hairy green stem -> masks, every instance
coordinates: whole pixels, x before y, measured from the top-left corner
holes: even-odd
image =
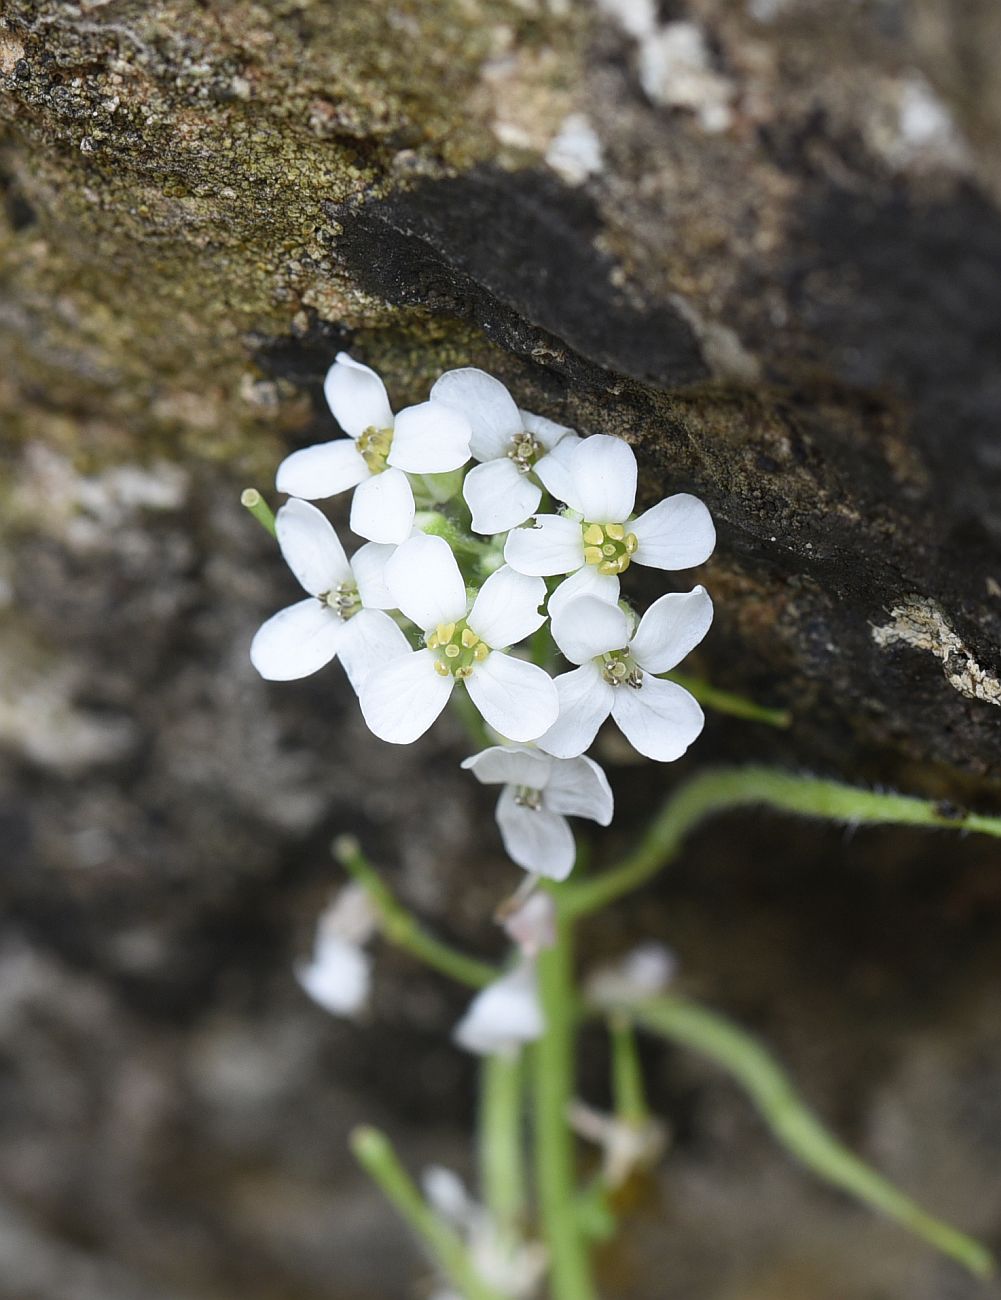
[[[827,780],[761,767],[710,770],[696,776],[671,793],[635,850],[616,866],[593,880],[567,883],[556,898],[565,916],[574,917],[592,913],[645,883],[672,860],[685,836],[710,815],[744,806],[761,805],[801,816],[815,817],[851,825],[891,824],[968,830],[1001,838],[1001,818],[944,809],[934,802],[891,793],[874,792]]]
[[[366,891],[378,912],[381,932],[388,941],[407,951],[426,964],[461,983],[477,988],[482,987],[498,977],[500,972],[490,965],[460,952],[427,933],[394,896],[364,855],[357,841],[351,836],[340,836],[333,842],[332,851],[335,857]]]
[[[371,1127],[360,1127],[353,1132],[350,1139],[353,1152],[362,1166],[419,1239],[427,1248],[440,1269],[466,1300],[504,1300],[502,1295],[482,1281],[473,1265],[463,1242],[451,1227],[438,1217],[423,1199],[418,1189],[397,1158],[389,1141],[383,1133]]]
[[[537,1190],[544,1237],[550,1256],[550,1292],[552,1300],[594,1300],[597,1294],[592,1280],[588,1252],[576,1210],[574,1138],[568,1124],[568,1109],[574,1089],[574,1049],[575,999],[573,985],[572,927],[566,919],[559,919],[556,946],[543,952],[538,959],[539,990],[545,1019],[545,1032],[534,1047],[535,1147]]]
[[[672,671],[661,676],[682,686],[701,704],[710,709],[748,721],[760,723],[781,729],[787,729],[791,724],[791,713],[787,710],[762,706],[743,696],[719,689],[700,678]]]
[[[481,1193],[496,1227],[507,1240],[519,1234],[525,1208],[525,1175],[523,1155],[522,1104],[523,1071],[521,1053],[509,1055],[495,1054],[482,1060],[480,1079],[479,1141]]]
[[[783,1069],[753,1037],[722,1016],[695,1003],[675,997],[663,997],[627,1004],[625,1008],[640,1026],[705,1055],[727,1071],[745,1089],[777,1139],[798,1160],[820,1177],[888,1216],[980,1277],[992,1273],[993,1260],[987,1249],[978,1242],[931,1215],[836,1140],[798,1096]]]
[[[248,488],[243,491],[240,499],[242,504],[265,529],[272,537],[276,536],[275,516],[259,491],[254,488]]]

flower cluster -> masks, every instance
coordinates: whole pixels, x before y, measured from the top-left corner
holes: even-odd
[[[622,593],[621,582],[633,565],[662,570],[687,569],[705,562],[716,544],[713,524],[704,503],[685,493],[671,495],[636,515],[637,462],[628,443],[603,433],[586,436],[519,407],[501,382],[474,367],[448,371],[436,381],[426,401],[394,413],[376,372],[341,352],[325,377],[325,397],[345,436],[297,451],[281,462],[276,487],[290,497],[275,516],[276,541],[306,596],[263,624],[252,642],[251,659],[264,678],[299,679],[339,658],[372,733],[391,744],[413,743],[431,727],[455,692],[464,692],[496,741],[462,764],[483,784],[498,786],[497,821],[509,857],[533,876],[564,880],[577,854],[568,816],[609,824],[614,800],[603,770],[585,753],[609,716],[639,753],[663,763],[680,758],[703,728],[702,709],[687,690],[664,677],[704,638],[712,619],[712,603],[704,587],[660,596],[640,617]],[[505,1041],[530,1038],[539,1027],[527,1006],[533,983],[531,952],[486,1003],[475,1005],[457,1037],[475,1050],[496,1050],[494,1007],[516,1010]],[[352,490],[349,527],[364,541],[350,558],[327,517],[312,503]]]

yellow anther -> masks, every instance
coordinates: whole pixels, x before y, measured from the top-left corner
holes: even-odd
[[[607,537],[613,541],[623,541],[625,532],[623,524],[611,523],[605,525],[604,530]]]
[[[597,565],[599,574],[607,576],[612,576],[622,572],[622,568],[618,560],[601,560]]]
[[[455,632],[455,622],[437,625],[436,632],[439,644],[444,645],[450,642]]]
[[[476,633],[470,627],[465,627],[461,634],[461,640],[463,647],[469,649],[476,645],[480,639]]]
[[[435,660],[434,667],[435,671],[440,675],[444,677],[449,676],[449,670],[445,663],[439,660]]]
[[[461,653],[461,648],[457,645],[453,644],[449,644],[444,647],[444,652],[447,657],[453,659],[458,657]]]
[[[583,531],[583,539],[586,545],[591,546],[599,546],[605,541],[605,535],[602,527],[598,524],[589,524]]]
[[[601,549],[603,554],[607,557],[612,557],[616,555],[617,549],[613,542],[607,542]]]
[[[633,555],[637,549],[639,544],[635,533],[630,533],[624,537],[625,548],[628,555]]]
[[[473,652],[473,656],[476,661],[481,662],[485,660],[491,652],[489,646],[481,640],[476,646]]]
[[[597,565],[601,564],[603,557],[601,548],[598,546],[586,546],[584,549],[584,559],[586,564]]]
[[[439,645],[439,639],[436,632],[431,632],[426,638],[426,644],[429,649],[436,649]]]
[[[472,666],[466,665],[456,669],[454,675],[456,679],[465,680],[472,676]]]

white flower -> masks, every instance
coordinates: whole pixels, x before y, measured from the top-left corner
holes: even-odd
[[[435,1211],[462,1235],[475,1271],[485,1284],[510,1300],[530,1300],[536,1293],[547,1266],[547,1253],[539,1243],[522,1240],[518,1234],[496,1222],[487,1210],[470,1196],[460,1178],[452,1171],[441,1166],[430,1166],[423,1174],[422,1181],[425,1197]],[[435,1293],[434,1300],[461,1300],[453,1290],[442,1290]]]
[[[703,639],[711,624],[714,607],[705,589],[698,585],[689,594],[667,594],[652,604],[631,636],[629,619],[619,606],[588,595],[567,602],[552,616],[551,631],[563,655],[581,667],[555,678],[560,704],[560,719],[537,743],[548,752],[567,759],[587,750],[609,713],[635,749],[656,761],[673,761],[681,756],[702,730],[705,718],[696,700],[678,684],[653,676],[671,669]]]
[[[538,608],[545,597],[545,583],[502,566],[486,580],[469,609],[465,585],[451,548],[440,536],[416,535],[399,547],[385,568],[385,578],[397,607],[425,633],[425,647],[370,672],[359,698],[368,727],[385,742],[408,744],[424,734],[443,710],[457,682],[461,682],[487,723],[502,735],[519,742],[535,739],[555,722],[558,708],[554,682],[542,669],[501,651],[531,635],[545,620]]]
[[[534,469],[549,492],[568,506],[566,514],[537,516],[530,527],[510,532],[505,545],[505,560],[516,571],[535,576],[575,575],[556,590],[548,606],[552,615],[571,597],[590,593],[613,602],[618,599],[619,576],[633,563],[666,570],[686,569],[705,562],[715,546],[715,531],[709,512],[700,499],[685,493],[669,496],[633,520],[638,468],[632,449],[620,438],[596,434],[565,450],[542,458]]]
[[[415,501],[407,473],[434,474],[459,469],[469,459],[470,424],[460,411],[433,400],[406,408],[394,418],[383,382],[374,371],[341,352],[327,373],[324,390],[328,405],[348,437],[295,451],[279,465],[276,482],[278,490],[309,501],[326,498],[355,487],[349,524],[354,532],[375,542],[397,544],[409,536],[414,522]]]
[[[581,440],[571,430],[549,420],[520,410],[502,383],[480,369],[469,367],[445,372],[432,387],[430,398],[453,406],[467,415],[473,431],[469,449],[479,464],[467,474],[462,491],[472,513],[472,530],[484,534],[500,534],[524,522],[539,506],[542,490],[534,473],[535,464],[559,444],[568,448]]]
[[[556,908],[551,894],[544,890],[535,889],[529,895],[509,905],[500,920],[507,935],[519,948],[524,958],[535,959],[541,951],[554,947],[556,942]]]
[[[654,997],[664,992],[676,975],[678,963],[675,954],[663,944],[652,941],[637,946],[615,963],[599,967],[588,977],[587,990],[589,998],[603,1006],[612,1006],[619,1003]]]
[[[538,993],[534,966],[529,962],[523,961],[509,972],[485,987],[476,995],[453,1034],[455,1042],[466,1050],[480,1055],[511,1054],[522,1044],[536,1040],[544,1031],[544,1020]]]
[[[603,770],[586,756],[560,760],[536,749],[513,746],[490,748],[463,761],[462,767],[471,770],[481,783],[504,785],[495,812],[505,849],[514,862],[526,870],[559,881],[570,875],[576,855],[575,842],[566,816],[581,816],[607,826],[613,817],[613,797]]]
[[[571,1104],[568,1117],[571,1128],[580,1136],[597,1144],[602,1149],[602,1177],[608,1188],[613,1191],[627,1182],[634,1172],[652,1167],[660,1158],[667,1145],[668,1131],[664,1123],[650,1115],[641,1120],[631,1121],[601,1112],[578,1100]]]
[[[253,664],[265,679],[283,681],[309,676],[338,656],[355,690],[359,690],[370,668],[410,652],[406,637],[384,610],[395,605],[383,581],[383,569],[394,548],[373,543],[364,544],[349,562],[331,524],[317,508],[293,497],[278,511],[275,522],[277,539],[284,558],[309,597],[282,610],[264,623],[253,639],[250,654]]]
[[[350,1017],[358,1013],[367,1003],[371,980],[371,960],[363,947],[375,931],[378,918],[366,891],[360,885],[352,884],[345,887],[319,919],[311,962],[297,965],[296,976],[303,990],[316,1002],[331,1014]]]

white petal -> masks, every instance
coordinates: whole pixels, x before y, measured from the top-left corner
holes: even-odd
[[[631,447],[621,439],[607,435],[595,435],[585,439],[574,450],[569,459],[571,475],[582,513],[587,521],[600,523],[625,521],[632,512],[635,501],[637,474],[636,459]]]
[[[715,546],[716,534],[710,513],[702,501],[689,494],[681,493],[666,498],[638,517],[630,526],[639,544],[632,558],[638,564],[669,570],[685,569],[701,564],[709,558]]]
[[[602,679],[600,672],[592,662],[582,667],[557,677],[555,683],[559,700],[559,718],[552,728],[537,741],[539,748],[558,757],[569,758],[581,755],[592,743],[600,727],[611,711],[614,689]]]
[[[422,474],[444,473],[458,469],[469,460],[470,424],[464,413],[439,402],[429,401],[403,409],[396,417],[392,442],[388,458],[389,464],[405,471]]]
[[[537,461],[533,471],[556,501],[562,501],[572,510],[582,514],[582,507],[574,484],[570,466],[573,453],[582,441],[578,436],[563,438],[548,454]]]
[[[447,1219],[456,1226],[465,1227],[476,1214],[477,1208],[469,1196],[461,1179],[451,1169],[436,1165],[423,1170],[421,1184],[425,1196],[437,1213]]]
[[[704,638],[712,623],[713,609],[711,598],[702,586],[696,586],[690,593],[672,593],[661,597],[653,603],[642,617],[630,647],[634,659],[649,673],[657,674],[668,671],[681,661]]]
[[[554,947],[556,942],[556,908],[551,894],[543,890],[535,890],[513,911],[507,913],[503,920],[503,927],[508,936],[520,947],[523,956],[530,958],[537,956],[540,951]]]
[[[500,381],[480,369],[469,367],[445,372],[431,389],[431,399],[447,403],[463,412],[469,420],[472,430],[471,453],[479,461],[488,461],[504,455],[513,436],[522,431],[523,425],[517,406],[505,387]]]
[[[538,515],[533,526],[512,530],[507,539],[504,553],[506,562],[513,568],[523,573],[538,576],[548,576],[571,573],[584,563],[584,551],[581,527],[579,523],[558,515]]]
[[[550,676],[541,668],[495,650],[481,663],[475,666],[472,676],[465,681],[469,695],[485,720],[499,735],[520,742],[532,740],[543,734],[556,720],[558,709],[556,689]]]
[[[396,602],[385,581],[385,567],[397,549],[393,545],[367,542],[351,558],[350,565],[362,603],[367,609],[396,609]]]
[[[572,662],[582,664],[609,651],[623,649],[628,645],[630,629],[627,615],[618,607],[588,594],[562,604],[551,620],[552,635],[564,656]]]
[[[552,760],[549,756],[538,751],[517,746],[494,746],[464,760],[461,765],[463,769],[472,771],[475,777],[483,784],[511,784],[541,790],[547,783]]]
[[[571,444],[582,441],[571,428],[561,425],[547,418],[522,410],[518,410],[524,430],[532,434],[536,441],[548,452],[564,439],[568,437],[572,439]]]
[[[336,655],[345,624],[332,610],[311,597],[280,611],[264,623],[253,638],[249,656],[256,670],[267,680],[282,681],[295,680],[312,674],[330,662]]]
[[[400,744],[411,743],[425,733],[444,709],[454,685],[454,678],[441,676],[434,670],[435,656],[427,649],[401,657],[367,674],[358,700],[366,723],[375,735],[389,743]]]
[[[400,545],[386,567],[385,578],[397,607],[421,629],[427,631],[443,623],[455,622],[465,616],[467,608],[465,585],[454,556],[447,542],[438,536],[419,534]]]
[[[331,524],[320,511],[303,500],[292,498],[278,510],[275,521],[276,537],[286,563],[305,590],[314,596],[325,594],[341,583],[352,581],[352,573],[342,546]]]
[[[704,728],[704,716],[699,705],[689,693],[677,684],[644,674],[642,688],[634,689],[624,686],[614,689],[612,716],[626,737],[637,751],[656,761],[669,762],[681,757]]]
[[[340,352],[327,373],[324,383],[324,392],[329,408],[342,429],[352,438],[358,438],[367,428],[388,429],[393,428],[393,416],[384,384],[380,377],[368,367],[354,361],[347,353]]]
[[[480,1054],[509,1052],[520,1044],[538,1039],[544,1031],[544,1020],[533,967],[527,963],[523,963],[479,992],[454,1032],[455,1041],[467,1050]]]
[[[582,595],[590,595],[614,605],[618,603],[620,592],[620,582],[618,576],[599,574],[597,566],[585,564],[561,583],[550,596],[547,606],[550,616],[554,617],[568,601]]]
[[[334,1015],[352,1016],[364,1007],[368,998],[371,979],[371,960],[364,951],[340,938],[330,937],[318,944],[313,962],[296,967],[296,974],[301,987],[319,1005]]]
[[[517,644],[533,634],[545,621],[545,615],[539,608],[546,598],[546,587],[542,578],[525,576],[505,564],[487,578],[476,597],[468,616],[468,624],[477,635],[491,647],[497,649]]]
[[[350,527],[355,533],[374,542],[399,544],[410,535],[416,511],[413,493],[408,479],[402,470],[391,468],[367,479],[358,486],[353,497],[350,518]]]
[[[605,826],[609,825],[613,817],[614,800],[606,775],[600,766],[588,757],[554,760],[550,774],[550,780],[545,790],[544,805],[553,811],[568,816],[581,816]]]
[[[300,499],[314,500],[327,498],[354,487],[369,477],[370,471],[351,439],[338,439],[333,441],[301,449],[286,457],[279,465],[276,476],[276,486],[279,491]]]
[[[496,817],[506,852],[517,865],[530,872],[558,881],[565,880],[572,870],[576,854],[574,838],[566,818],[543,807],[520,806],[516,801],[516,790],[508,785],[502,792],[497,804]]]
[[[471,530],[486,535],[506,532],[524,522],[536,511],[541,499],[542,491],[529,475],[520,473],[510,458],[502,457],[476,466],[467,475],[463,484],[463,495],[472,513]]]
[[[346,622],[338,651],[338,657],[356,694],[360,692],[369,672],[411,652],[411,647],[402,631],[389,615],[378,609],[362,609]]]

